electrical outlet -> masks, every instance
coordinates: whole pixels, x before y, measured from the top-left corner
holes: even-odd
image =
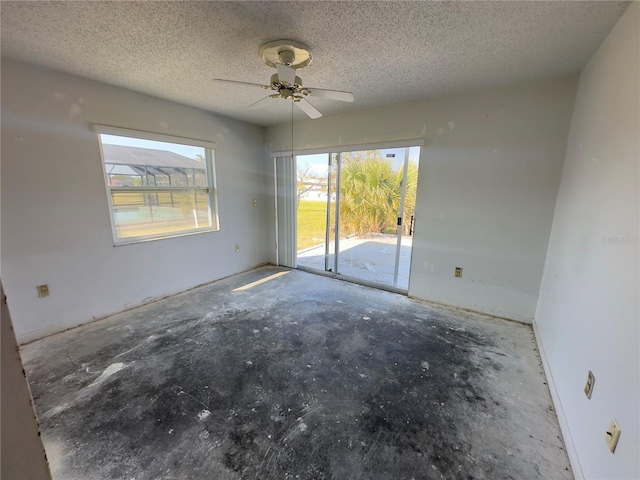
[[[590,399],[592,394],[595,382],[595,378],[594,374],[590,371],[589,370],[586,384],[584,388],[584,392],[588,399]]]
[[[621,433],[620,427],[615,419],[613,419],[609,428],[606,433],[605,438],[608,446],[611,452],[614,453]]]
[[[462,278],[462,267],[455,267],[455,277],[460,278]]]
[[[48,297],[50,293],[49,290],[49,288],[47,284],[43,284],[45,285],[38,285],[37,288],[38,293],[38,297],[42,298],[44,297]]]
[[[257,207],[257,199],[253,199],[253,207]]]
[[[235,252],[240,252],[240,248],[239,244],[236,244],[235,247]]]

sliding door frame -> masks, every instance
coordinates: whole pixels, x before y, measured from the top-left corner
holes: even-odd
[[[276,157],[291,157],[295,160],[297,156],[316,154],[327,154],[329,163],[326,230],[325,235],[325,271],[297,264],[297,251],[295,264],[297,269],[366,286],[401,294],[407,295],[410,288],[404,289],[393,286],[374,282],[338,273],[339,249],[340,191],[341,170],[340,166],[341,154],[345,152],[405,148],[406,150],[403,174],[403,183],[400,214],[404,217],[404,210],[406,194],[406,186],[408,170],[408,155],[410,147],[420,147],[421,157],[425,139],[404,140],[366,144],[346,145],[309,149],[292,150],[272,152],[271,156],[274,160],[274,177],[275,199],[276,243],[277,247],[276,258],[278,264],[281,257],[280,246],[278,239],[279,218],[278,211],[278,183],[276,163]],[[331,183],[330,178],[332,163],[331,155],[335,153],[336,169],[336,187],[334,255],[332,272],[328,270],[329,262],[330,219],[331,201]],[[394,272],[394,285],[397,284],[399,262],[400,258],[402,229],[403,225],[399,225],[398,233],[399,241],[396,246],[396,252]],[[410,255],[413,257],[413,247]],[[298,235],[294,232],[294,238]]]
[[[333,272],[336,276],[340,275],[338,271],[339,259],[340,254],[339,249],[340,221],[341,183],[341,152],[332,152],[335,153],[336,167],[336,191],[335,214],[335,227],[334,250],[334,265]],[[330,228],[329,224],[327,224],[327,228]],[[328,250],[328,243],[327,248]]]
[[[404,228],[404,215],[406,194],[410,147],[405,147],[405,159],[403,167],[403,176],[400,209],[398,220],[397,244],[395,260],[393,286],[397,285],[400,257],[402,244],[402,235]],[[412,251],[413,253],[413,246]]]

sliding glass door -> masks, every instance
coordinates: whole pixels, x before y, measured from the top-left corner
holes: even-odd
[[[331,154],[321,154],[317,155],[296,156],[297,182],[297,212],[298,216],[297,229],[297,265],[318,270],[327,270],[330,262],[327,246],[333,245],[336,230],[327,228],[327,222],[335,208],[335,184],[332,186],[331,169]]]
[[[297,265],[304,268],[329,272],[348,279],[405,291],[408,287],[420,147],[397,148],[353,151],[315,155],[300,155],[296,157],[298,184],[298,196]]]

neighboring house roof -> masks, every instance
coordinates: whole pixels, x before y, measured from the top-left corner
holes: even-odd
[[[108,144],[102,144],[104,158],[105,164],[113,164],[167,168],[198,169],[205,170],[205,164],[181,155],[169,151],[127,146],[114,145]]]

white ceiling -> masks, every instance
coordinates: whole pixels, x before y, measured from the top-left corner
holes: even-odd
[[[546,78],[579,72],[628,6],[627,2],[600,1],[500,2],[350,2],[307,1],[287,2],[270,1],[248,2],[171,2],[67,1],[57,2],[1,1],[1,54],[208,110],[260,125],[283,123],[290,119],[291,103],[278,99],[259,110],[245,109],[266,94],[258,89],[213,84],[214,77],[266,84],[274,71],[261,62],[257,49],[264,42],[285,37],[309,44],[314,56],[312,64],[299,72],[306,86],[351,91],[357,96],[354,105],[315,98],[311,100],[325,115],[447,93]]]

